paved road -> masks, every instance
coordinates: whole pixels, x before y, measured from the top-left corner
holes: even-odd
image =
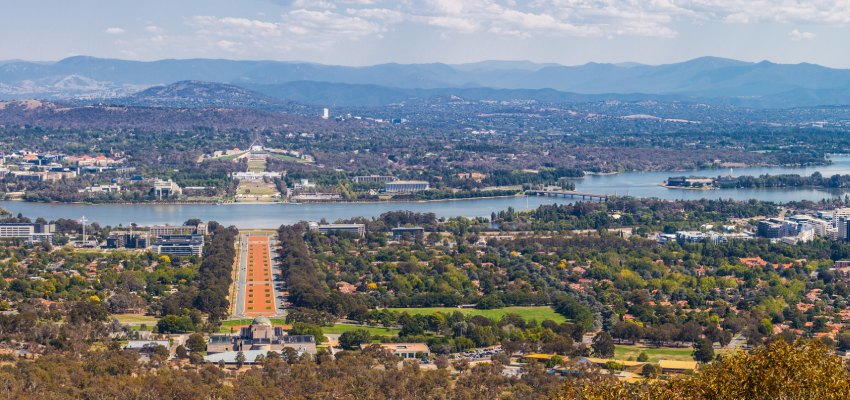
[[[238,255],[239,260],[238,265],[237,295],[236,306],[234,310],[234,316],[243,317],[244,315],[246,291],[247,273],[247,261],[248,235],[240,235],[240,251]]]

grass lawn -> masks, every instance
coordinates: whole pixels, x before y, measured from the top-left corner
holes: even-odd
[[[218,157],[210,158],[213,160],[230,161],[235,159],[247,153],[247,151],[243,151],[236,154],[229,155]]]
[[[129,328],[132,331],[141,331],[143,330],[141,326],[142,325],[130,325]],[[153,331],[155,327],[155,323],[154,325],[146,325],[144,331]]]
[[[159,319],[155,317],[136,314],[113,314],[112,317],[116,318],[121,324],[138,325],[145,324],[151,327],[156,325]]]
[[[329,327],[322,327],[323,333],[328,334],[341,334],[345,332],[354,330],[359,329],[365,329],[369,331],[371,335],[396,336],[398,335],[399,331],[398,329],[387,329],[380,327],[365,327],[353,325],[341,324],[336,324]]]
[[[273,195],[278,193],[276,186],[272,183],[257,182],[245,181],[240,181],[237,190],[237,194],[243,194],[259,196],[266,195]]]
[[[468,308],[441,307],[419,308],[392,308],[389,310],[400,312],[406,312],[412,315],[429,315],[437,312],[441,312],[446,314],[458,311],[466,315],[479,315],[496,320],[500,319],[506,314],[510,313],[517,314],[527,320],[534,320],[541,322],[548,319],[559,323],[567,321],[565,317],[557,313],[550,306],[515,306],[513,307],[506,307],[497,309],[483,310]]]
[[[290,155],[274,153],[271,153],[270,156],[285,162],[290,162],[307,163],[309,162],[299,158]]]
[[[627,345],[615,345],[615,359],[624,360],[633,359],[635,361],[642,350],[646,353],[650,362],[656,362],[661,359],[681,361],[693,361],[692,355],[693,349],[689,348],[669,348],[661,347],[659,348]]]

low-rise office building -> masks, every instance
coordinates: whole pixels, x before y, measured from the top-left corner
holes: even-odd
[[[426,357],[430,355],[430,351],[426,343],[386,343],[384,344],[379,344],[379,346],[404,359],[414,359],[421,356]],[[361,345],[361,348],[367,348],[373,344],[366,343]]]
[[[338,232],[347,232],[351,233],[356,234],[361,237],[365,236],[365,224],[320,224],[312,222],[308,225],[311,230],[319,231],[320,233],[327,234]]]
[[[770,218],[770,219],[759,221],[757,230],[758,236],[773,239],[777,239],[790,236],[796,236],[799,232],[799,228],[798,224],[793,222],[776,218]]]
[[[170,179],[166,181],[164,180],[156,179],[154,182],[153,188],[152,190],[155,196],[160,199],[174,196],[178,196],[182,194],[182,190],[179,185],[178,185]]]
[[[403,239],[407,237],[419,237],[424,236],[424,227],[398,227],[392,229],[392,236],[394,240],[398,240]]]
[[[129,249],[145,249],[148,247],[149,243],[147,235],[138,233],[130,234],[132,233],[112,233],[106,240],[105,248],[114,249],[126,248]]]
[[[181,225],[155,225],[150,227],[149,233],[152,238],[157,238],[166,235],[183,235],[206,234],[206,224],[203,224],[203,232],[199,231],[201,224],[199,226]]]
[[[202,235],[162,235],[157,238],[152,247],[156,253],[160,254],[178,256],[199,256],[203,254],[204,238]]]
[[[356,176],[352,179],[356,183],[360,183],[367,182],[371,183],[384,182],[391,182],[399,180],[397,177],[393,176],[371,175],[366,176]]]
[[[410,193],[427,190],[430,188],[429,183],[425,181],[394,181],[390,182],[386,182],[384,186],[384,191],[388,193]]]
[[[21,223],[2,223],[0,226],[0,238],[11,238],[26,239],[29,243],[40,242],[45,242],[52,243],[53,235],[55,231],[55,225],[51,224]]]

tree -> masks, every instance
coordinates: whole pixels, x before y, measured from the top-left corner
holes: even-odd
[[[313,324],[295,323],[292,328],[289,332],[290,335],[310,335],[314,336],[316,343],[321,343],[326,340],[321,327]]]
[[[610,335],[606,332],[599,332],[593,337],[592,347],[594,354],[602,358],[608,358],[613,357],[615,348],[613,341]]]
[[[636,361],[641,362],[646,362],[650,359],[649,358],[645,351],[641,351],[638,356],[636,360]]]
[[[699,362],[706,363],[714,359],[714,352],[713,345],[710,339],[702,338],[698,338],[693,345],[694,349],[693,355],[694,359]]]
[[[642,367],[641,374],[642,376],[650,378],[654,378],[661,374],[660,373],[660,367],[654,364],[647,363]]]
[[[457,359],[453,360],[451,364],[453,369],[460,373],[462,373],[467,370],[469,369],[470,365],[467,359]]]
[[[200,354],[206,352],[207,348],[207,343],[206,339],[203,334],[199,333],[192,333],[187,340],[186,345],[189,350],[193,353]]]
[[[237,353],[236,357],[237,369],[241,369],[246,361],[246,358],[243,352],[241,350]]]
[[[622,321],[615,324],[612,329],[611,334],[615,337],[622,340],[627,340],[633,343],[638,339],[643,336],[642,328],[635,323],[624,321]]]
[[[434,365],[439,369],[446,369],[449,365],[449,361],[447,356],[445,355],[441,355],[437,357],[436,357],[434,361]]]
[[[89,300],[74,302],[68,313],[68,322],[72,324],[88,323],[93,322],[101,322],[105,321],[109,315],[109,311],[105,304],[99,301]]]
[[[500,352],[495,354],[491,357],[491,361],[501,363],[499,364],[506,365],[510,365],[511,361],[510,357],[505,353],[504,352]]]
[[[850,399],[850,373],[845,368],[842,359],[832,354],[829,349],[817,341],[798,341],[791,345],[782,340],[777,340],[748,352],[740,352],[725,356],[706,366],[694,375],[668,380],[655,380],[639,385],[626,384],[615,379],[600,377],[581,377],[574,379],[567,378],[560,399],[683,398],[698,400],[721,399]]]
[[[191,318],[188,316],[166,315],[157,322],[157,331],[160,333],[185,333],[193,331],[195,328]]]
[[[175,352],[176,356],[181,359],[184,359],[188,358],[188,354],[187,350],[185,346],[181,344],[176,347]]]
[[[368,343],[371,338],[369,331],[365,329],[357,329],[345,332],[339,336],[339,341],[340,345],[345,349],[354,349],[359,348],[360,345],[364,343]]]

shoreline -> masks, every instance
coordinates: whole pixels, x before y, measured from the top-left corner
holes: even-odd
[[[716,187],[693,187],[675,186],[671,186],[664,183],[660,183],[657,185],[668,189],[693,190],[696,191],[701,191],[716,190],[720,188]]]
[[[508,198],[521,198],[525,196],[524,194],[518,194],[514,195],[488,196],[461,198],[433,199],[423,200],[377,200],[369,201],[365,200],[353,201],[336,201],[292,202],[237,202],[233,201],[225,202],[104,202],[100,203],[78,202],[34,202],[21,199],[0,199],[0,201],[16,202],[32,204],[59,205],[112,206],[118,205],[139,206],[160,206],[193,205],[215,205],[228,206],[243,205],[247,206],[254,205],[306,205],[329,204],[378,204],[411,203],[426,203],[477,200]]]

